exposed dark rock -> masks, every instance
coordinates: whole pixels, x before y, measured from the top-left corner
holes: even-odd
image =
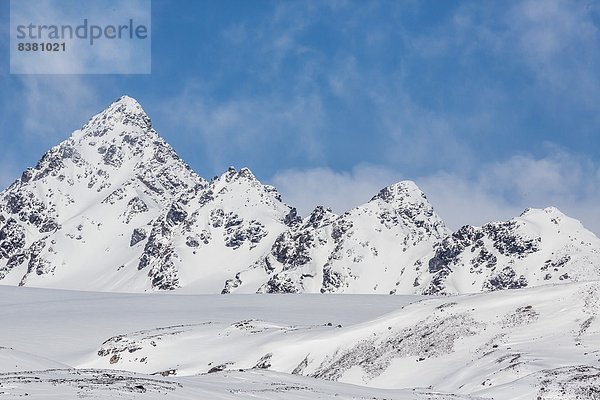
[[[177,225],[181,223],[186,219],[187,215],[188,215],[186,211],[182,209],[180,205],[176,203],[173,203],[167,214],[166,219],[167,223],[168,223],[172,225]]]
[[[46,233],[55,232],[60,229],[60,225],[53,220],[49,220],[45,222],[44,222],[40,228],[39,231],[41,233]]]
[[[492,240],[495,248],[503,255],[513,255],[518,258],[524,258],[528,253],[533,253],[539,250],[538,244],[541,238],[531,239],[524,238],[516,232],[517,224],[514,220],[502,223],[493,223],[484,225],[482,229]]]
[[[188,247],[197,248],[198,248],[200,244],[198,239],[194,237],[190,236],[188,236],[186,240],[186,244]]]
[[[130,247],[132,247],[138,243],[146,239],[147,237],[147,233],[145,229],[141,228],[135,228],[132,233],[130,241]]]
[[[302,218],[297,214],[297,212],[296,208],[292,207],[289,212],[284,218],[284,224],[289,227],[293,227],[301,223],[302,222]]]
[[[143,200],[136,196],[129,201],[127,205],[126,218],[126,222],[129,223],[133,217],[134,217],[138,214],[147,212],[149,209],[145,202]]]
[[[267,353],[259,360],[253,368],[258,369],[268,369],[272,366],[270,361],[273,355],[272,353]]]
[[[268,281],[259,291],[263,293],[282,294],[298,293],[299,291],[294,281],[288,276],[278,274],[274,274]]]
[[[114,145],[110,145],[103,155],[103,160],[105,164],[118,168],[122,165],[124,156],[123,151],[121,147]]]
[[[322,286],[320,290],[321,293],[328,293],[335,292],[339,289],[345,286],[345,281],[344,277],[340,272],[332,270],[329,265],[325,265],[323,269],[323,275]]]
[[[0,259],[4,258],[8,258],[17,253],[22,251],[25,246],[25,229],[13,218],[9,218],[0,229]]]
[[[298,232],[286,231],[277,238],[272,246],[271,253],[279,263],[284,264],[284,269],[287,269],[307,264],[311,261],[310,253],[310,249],[314,247],[314,242],[313,233],[306,230]]]
[[[528,283],[524,276],[517,276],[516,272],[510,267],[505,267],[502,271],[488,280],[484,284],[483,290],[494,290],[515,289],[525,287],[529,284]]]
[[[207,372],[208,373],[214,373],[222,371],[223,371],[228,367],[224,364],[219,364],[221,365],[218,365],[209,369]]]

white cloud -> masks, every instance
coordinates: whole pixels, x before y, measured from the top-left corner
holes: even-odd
[[[313,168],[304,170],[292,169],[281,171],[269,180],[282,194],[284,201],[297,208],[300,214],[307,215],[317,204],[332,208],[334,212],[341,213],[353,207],[366,202],[382,188],[397,181],[397,175],[390,170],[385,168],[365,164],[356,166],[349,172],[336,172],[328,168]]]
[[[168,129],[172,131],[179,128],[189,143],[199,139],[202,143],[202,158],[208,159],[215,169],[221,170],[234,159],[244,159],[258,162],[267,159],[296,157],[316,161],[322,159],[323,151],[318,134],[322,130],[323,112],[320,98],[309,94],[290,98],[274,95],[259,96],[252,98],[235,98],[222,102],[216,102],[206,91],[194,84],[189,84],[184,92],[175,97],[164,100],[159,109],[163,113],[162,119]]]
[[[442,172],[416,179],[417,183],[425,193],[437,212],[451,229],[455,230],[466,224],[478,226],[491,221],[506,220],[520,214],[525,207],[507,203],[503,198],[491,193],[478,181],[473,181],[463,176]]]
[[[600,167],[587,159],[559,150],[539,159],[529,156],[515,156],[504,162],[483,166],[472,180],[461,175],[440,173],[417,180],[440,214],[454,230],[464,224],[480,225],[491,220],[505,220],[519,214],[527,207],[542,208],[550,206],[557,207],[566,214],[581,221],[589,229],[600,235]]]
[[[82,78],[75,76],[59,76],[25,75],[19,77],[23,87],[21,92],[16,96],[21,106],[19,116],[22,120],[25,135],[34,139],[45,139],[50,142],[66,139],[71,131],[79,128],[87,119],[101,110],[102,106],[99,102],[96,89]]]
[[[593,5],[589,3],[577,3],[558,0],[541,2],[528,0],[517,3],[509,12],[509,16],[513,22],[512,28],[518,39],[518,43],[524,55],[532,62],[555,62],[557,57],[561,57],[565,51],[573,51],[569,47],[578,42],[578,47],[584,46],[592,48],[596,47],[595,42],[599,33],[593,21],[592,10]]]
[[[0,150],[0,191],[4,189],[20,176],[21,172],[35,163],[40,156],[52,146],[68,138],[71,132],[81,127],[90,117],[98,112],[106,104],[100,104],[99,96],[94,88],[78,77],[58,76],[44,76],[28,75],[26,76],[17,76],[12,85],[20,89],[11,91],[10,96],[3,94],[5,106],[0,112],[2,117],[0,124],[0,140],[3,144]]]
[[[548,1],[543,2],[528,0],[516,4],[509,14],[511,30],[507,33],[506,45],[516,44],[519,54],[526,62],[542,84],[582,102],[600,98],[600,79],[597,72],[600,65],[600,49],[598,45],[600,33],[592,12],[595,7],[598,12],[598,5],[586,2]]]
[[[527,155],[516,156],[499,163],[484,165],[472,176],[456,173],[439,172],[414,179],[425,193],[436,210],[450,228],[455,229],[467,224],[481,225],[491,221],[506,220],[518,215],[526,208],[558,207],[566,214],[581,221],[589,229],[600,235],[600,167],[588,159],[554,148],[545,157],[537,158]],[[384,167],[368,165],[360,165],[347,172],[335,172],[328,168],[315,168],[303,170],[288,170],[278,173],[269,181],[280,190],[285,201],[297,207],[304,216],[317,205],[324,205],[339,213],[366,202],[382,188],[407,177],[397,171]]]

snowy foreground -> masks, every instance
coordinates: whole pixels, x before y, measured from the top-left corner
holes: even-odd
[[[330,398],[347,399],[600,399],[600,282],[587,282],[450,297],[351,295],[192,295],[96,293],[0,286],[0,399],[26,398],[33,399],[316,399]]]

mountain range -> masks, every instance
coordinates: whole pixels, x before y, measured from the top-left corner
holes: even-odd
[[[193,171],[155,131],[149,118],[136,100],[124,95],[44,155],[36,165],[23,172],[21,177],[0,194],[0,284],[82,290],[132,292],[176,290],[187,293],[309,293],[396,294],[464,294],[562,283],[600,280],[600,240],[580,223],[554,208],[529,209],[509,221],[488,223],[480,227],[466,225],[453,233],[436,213],[425,194],[411,181],[403,181],[381,189],[370,201],[339,215],[320,205],[303,219],[293,207],[284,203],[275,187],[260,183],[249,169],[228,168],[221,176],[206,180]]]
[[[51,150],[0,195],[0,398],[121,399],[340,399],[488,400],[493,399],[599,399],[600,390],[600,239],[554,207],[527,210],[513,219],[450,230],[414,181],[402,181],[381,189],[368,202],[339,215],[320,205],[303,218],[272,186],[260,183],[248,168],[228,170],[208,181],[195,173],[155,131],[148,116],[134,99],[123,96]],[[281,296],[243,295],[252,294],[301,294]]]

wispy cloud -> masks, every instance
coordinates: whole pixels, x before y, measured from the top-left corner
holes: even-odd
[[[376,105],[376,117],[386,141],[386,145],[382,150],[382,155],[386,164],[398,168],[411,168],[417,171],[425,169],[437,169],[450,166],[454,169],[461,169],[472,162],[472,152],[467,140],[461,134],[469,121],[457,121],[456,117],[442,112],[436,112],[417,103],[407,89],[403,88],[401,83],[396,85],[392,83],[385,85],[382,81],[379,90],[371,90],[370,95]]]
[[[542,95],[541,101],[550,110],[560,109],[568,113],[572,106],[588,112],[594,112],[600,99],[600,45],[600,24],[597,18],[600,6],[597,2],[580,2],[557,0],[540,2],[529,0],[514,4],[507,15],[511,25],[504,38],[505,54],[510,54],[514,51],[527,66],[535,79],[535,90]],[[600,123],[600,117],[595,113],[595,122]]]
[[[23,125],[25,135],[37,140],[42,139],[53,141],[60,139],[65,139],[70,132],[80,127],[90,117],[101,110],[96,89],[84,79],[77,76],[61,76],[25,75],[20,77],[22,89],[18,95],[22,107],[20,115]]]
[[[600,235],[600,166],[589,159],[552,147],[545,156],[537,158],[530,155],[514,156],[504,161],[482,166],[474,177],[469,177],[453,173],[438,173],[420,178],[418,182],[441,214],[454,229],[465,223],[479,225],[492,220],[501,220],[511,218],[529,207],[540,208],[555,206],[568,215],[578,219],[589,229]]]
[[[526,208],[542,208],[554,205],[568,215],[578,219],[589,229],[600,235],[600,166],[589,159],[578,156],[555,147],[549,147],[546,155],[539,158],[529,155],[515,156],[501,162],[487,164],[480,167],[475,174],[468,175],[459,173],[437,172],[414,179],[425,193],[437,211],[451,228],[456,229],[466,224],[478,225],[497,220],[506,220],[518,215]],[[279,188],[285,201],[298,207],[304,215],[317,205],[324,205],[339,213],[368,201],[379,189],[397,181],[411,178],[396,170],[380,166],[360,165],[347,172],[336,172],[327,168],[317,168],[302,170],[289,170],[281,172],[271,178],[270,182]]]
[[[304,170],[294,169],[285,170],[279,172],[269,180],[282,194],[284,201],[297,208],[302,215],[306,215],[318,205],[329,207],[335,212],[342,213],[356,206],[366,202],[382,188],[398,180],[398,175],[389,169],[382,167],[364,164],[356,166],[349,172],[337,172],[325,167],[319,168],[312,168]]]
[[[103,104],[96,88],[82,78],[74,76],[60,76],[28,75],[19,77],[7,84],[11,91],[1,94],[5,105],[1,110],[0,133],[2,144],[0,151],[0,185],[2,189],[19,177],[24,169],[35,164],[39,157],[51,147],[68,138],[69,134],[83,125],[93,115],[100,111],[107,104]]]
[[[233,98],[226,101],[217,102],[206,90],[190,84],[183,93],[175,97],[165,99],[160,102],[161,120],[167,130],[179,133],[173,140],[196,144],[204,159],[210,160],[209,167],[217,171],[222,170],[234,160],[243,160],[248,163],[269,164],[273,167],[283,159],[306,159],[315,161],[323,158],[323,151],[318,135],[322,128],[324,110],[319,98],[311,95],[286,98],[276,95],[268,95],[249,98]]]
[[[600,5],[595,2],[582,2],[562,0],[552,0],[541,2],[533,0],[526,0],[489,7],[489,3],[467,3],[460,7],[451,21],[439,29],[446,35],[426,36],[421,37],[423,51],[437,50],[434,55],[449,54],[458,51],[462,59],[476,67],[482,61],[478,56],[490,57],[505,68],[514,69],[520,79],[531,77],[535,86],[529,89],[528,95],[537,94],[538,100],[550,102],[554,106],[558,95],[561,103],[567,101],[580,106],[593,107],[591,101],[600,99],[600,77],[597,72],[600,67],[600,25],[597,18],[600,11]],[[522,70],[520,66],[525,66],[526,71]]]

